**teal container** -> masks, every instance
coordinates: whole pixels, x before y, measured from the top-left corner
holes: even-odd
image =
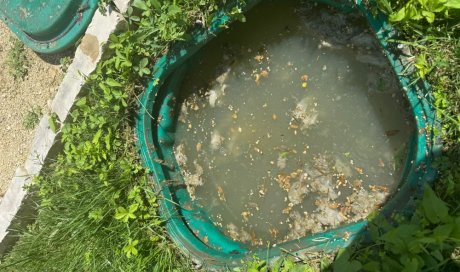
[[[33,50],[40,53],[56,53],[64,50],[72,46],[82,36],[90,22],[98,5],[98,0],[0,0],[0,17],[17,36],[22,42]]]
[[[174,97],[176,96],[187,68],[186,61],[191,57],[204,45],[222,30],[222,26],[230,23],[228,12],[236,5],[234,3],[221,10],[207,30],[195,30],[191,40],[178,44],[166,55],[159,59],[155,65],[153,75],[141,97],[137,121],[138,148],[146,167],[151,170],[153,180],[157,190],[161,194],[160,211],[166,222],[166,226],[171,238],[185,254],[190,256],[197,262],[209,269],[216,269],[241,265],[242,260],[250,259],[255,255],[270,262],[287,253],[294,256],[303,252],[322,250],[329,251],[345,247],[365,231],[368,221],[364,220],[266,248],[250,248],[225,236],[211,221],[204,211],[199,208],[186,191],[180,171],[173,152],[175,120],[171,113],[176,107]],[[380,211],[384,215],[389,215],[396,211],[410,211],[414,198],[420,195],[424,185],[434,180],[436,171],[432,167],[433,160],[439,152],[440,146],[436,144],[431,128],[436,126],[435,114],[432,105],[428,83],[411,84],[412,79],[403,72],[406,62],[394,44],[386,42],[396,34],[383,14],[370,12],[365,4],[360,1],[354,2],[338,2],[327,0],[318,1],[345,12],[354,12],[363,14],[377,37],[396,74],[407,98],[414,116],[417,131],[412,137],[401,181],[397,191]],[[244,13],[262,0],[248,0],[246,5],[241,7]],[[173,186],[168,180],[180,181]]]

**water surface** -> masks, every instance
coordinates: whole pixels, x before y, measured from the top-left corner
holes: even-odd
[[[405,149],[413,126],[400,88],[376,41],[366,28],[362,18],[347,16],[322,7],[299,5],[298,1],[266,2],[248,14],[246,24],[238,23],[207,45],[191,63],[193,68],[186,77],[181,89],[182,107],[176,134],[175,153],[189,192],[206,210],[216,225],[232,238],[254,246],[278,243],[362,219],[382,204],[399,182],[401,162],[405,159]]]

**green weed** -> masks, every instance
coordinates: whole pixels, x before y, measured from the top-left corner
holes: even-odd
[[[23,125],[25,128],[30,130],[35,128],[38,124],[42,115],[42,111],[41,107],[37,106],[33,106],[25,115],[23,119]]]
[[[67,56],[60,58],[60,67],[62,72],[65,73],[68,69],[69,65],[71,64],[72,60],[70,56]]]
[[[23,79],[27,74],[29,66],[29,61],[28,61],[23,43],[17,39],[11,38],[10,40],[12,44],[10,49],[8,53],[6,62],[8,66],[10,74],[16,79]]]

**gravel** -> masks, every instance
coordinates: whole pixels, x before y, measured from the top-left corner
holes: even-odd
[[[8,53],[11,47],[11,37],[14,36],[3,22],[0,21],[0,60],[1,73],[0,74],[0,197],[4,195],[18,166],[23,165],[28,155],[35,131],[26,129],[23,125],[23,121],[27,113],[35,106],[39,106],[44,114],[49,113],[49,106],[63,78],[63,74],[60,68],[59,61],[63,56],[69,55],[69,52],[62,54],[50,56],[40,56],[27,48],[25,53],[29,62],[29,66],[28,73],[24,79],[15,79],[10,75],[6,61]]]

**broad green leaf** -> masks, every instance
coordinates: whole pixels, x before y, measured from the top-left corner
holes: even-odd
[[[456,9],[460,9],[460,0],[447,0],[447,3],[446,1],[445,6],[451,8]]]
[[[169,8],[168,12],[170,16],[173,16],[182,12],[182,10],[179,6],[175,5],[171,5],[170,7],[169,5]]]
[[[142,68],[146,67],[148,63],[148,59],[147,58],[143,58],[139,63],[139,67]]]
[[[92,142],[94,143],[92,144],[96,144],[98,143],[100,138],[102,134],[102,130],[99,129],[94,136]]]
[[[404,7],[395,13],[393,13],[389,16],[389,20],[392,22],[398,22],[403,20],[407,15],[406,11],[406,7]]]
[[[56,133],[57,131],[57,123],[56,118],[55,118],[52,116],[50,116],[48,120],[48,125],[50,129],[53,133]]]
[[[450,224],[446,224],[438,226],[434,229],[433,234],[434,238],[435,238],[442,241],[448,238],[451,234],[454,228],[454,224],[452,223],[448,223]]]
[[[341,248],[343,249],[340,249],[336,258],[332,266],[334,272],[337,271],[345,271],[350,272],[359,271],[363,268],[360,262],[356,260],[350,260],[350,253],[348,249]]]
[[[403,262],[404,268],[402,271],[403,272],[417,272],[419,267],[419,264],[417,259],[415,258],[409,258],[411,259],[407,259]]]
[[[433,23],[435,18],[435,14],[432,12],[424,10],[422,10],[422,14],[429,23]]]
[[[133,6],[142,10],[148,10],[148,7],[145,1],[146,0],[134,0],[132,4],[132,6]]]
[[[161,5],[159,1],[157,0],[150,0],[150,2],[155,9],[159,11],[161,10]]]
[[[440,199],[436,195],[432,189],[428,186],[425,187],[424,196],[422,202],[423,213],[430,222],[434,224],[441,222],[445,222],[448,217],[448,208],[446,204]]]
[[[86,105],[87,100],[86,97],[83,97],[77,101],[76,104],[77,106],[81,106]]]

